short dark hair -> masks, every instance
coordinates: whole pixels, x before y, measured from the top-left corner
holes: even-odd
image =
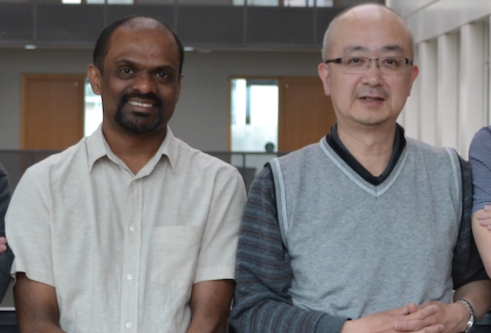
[[[130,21],[136,18],[148,18],[156,21],[162,25],[166,29],[171,33],[175,40],[178,47],[179,55],[179,74],[181,74],[183,66],[184,58],[184,50],[183,45],[177,35],[171,27],[164,23],[149,17],[141,16],[132,16],[116,21],[112,23],[102,30],[96,42],[93,54],[93,63],[99,70],[102,73],[104,69],[104,61],[109,49],[109,41],[115,30],[124,25]]]

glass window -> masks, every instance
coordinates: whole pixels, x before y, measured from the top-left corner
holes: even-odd
[[[316,0],[316,6],[319,7],[333,7],[334,5],[334,1],[332,0]]]
[[[266,151],[273,152],[277,150],[278,134],[278,117],[279,97],[278,80],[236,78],[238,79],[232,79],[231,90],[231,150],[234,151],[262,152]]]
[[[98,127],[101,124],[103,116],[102,111],[102,101],[100,96],[95,94],[92,89],[90,83],[88,79],[86,79],[85,86],[85,97],[84,132],[84,136],[88,136],[92,134]]]
[[[279,6],[280,4],[280,0],[247,0],[247,5],[250,6]]]

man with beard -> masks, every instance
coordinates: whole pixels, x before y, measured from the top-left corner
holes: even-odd
[[[475,321],[490,309],[491,287],[472,237],[470,219],[472,190],[469,166],[451,149],[433,147],[406,137],[403,128],[396,123],[419,71],[413,63],[413,42],[410,30],[401,17],[382,5],[364,4],[344,11],[331,22],[324,39],[323,60],[318,69],[325,93],[331,97],[337,120],[330,133],[319,142],[272,161],[260,173],[251,187],[240,231],[237,256],[235,304],[231,314],[231,322],[237,333],[300,333],[426,332],[469,333]]]
[[[7,216],[7,232],[10,244],[16,256],[12,271],[15,277],[15,303],[21,332],[68,332],[72,333],[101,332],[225,332],[234,286],[234,264],[238,228],[245,198],[243,179],[234,167],[192,148],[173,136],[168,124],[178,100],[182,80],[183,47],[176,35],[166,26],[152,18],[134,17],[116,22],[103,30],[96,44],[93,62],[87,70],[94,93],[102,95],[103,123],[97,131],[74,146],[37,164],[26,171],[15,191]]]

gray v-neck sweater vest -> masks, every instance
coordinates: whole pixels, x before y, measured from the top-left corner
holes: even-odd
[[[275,184],[279,225],[284,244],[289,254],[294,277],[289,291],[296,306],[352,318],[357,318],[379,311],[401,306],[411,302],[418,304],[431,299],[450,303],[452,292],[452,282],[451,275],[453,252],[457,239],[461,217],[462,185],[460,166],[457,155],[454,150],[433,147],[409,138],[398,162],[388,178],[381,185],[373,186],[353,171],[331,148],[323,138],[319,143],[308,146],[271,162]]]

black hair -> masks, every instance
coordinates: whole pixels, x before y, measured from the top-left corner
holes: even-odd
[[[124,25],[128,22],[136,18],[149,18],[144,16],[131,16],[126,18],[116,21],[112,23],[102,30],[96,42],[93,54],[93,63],[99,70],[102,73],[104,69],[104,61],[109,49],[109,41],[115,30]],[[164,27],[171,33],[175,40],[178,47],[179,55],[179,74],[181,74],[183,66],[184,58],[184,50],[183,45],[179,38],[172,28],[166,24],[157,20],[155,20],[159,23]],[[154,20],[152,17],[150,19]]]

